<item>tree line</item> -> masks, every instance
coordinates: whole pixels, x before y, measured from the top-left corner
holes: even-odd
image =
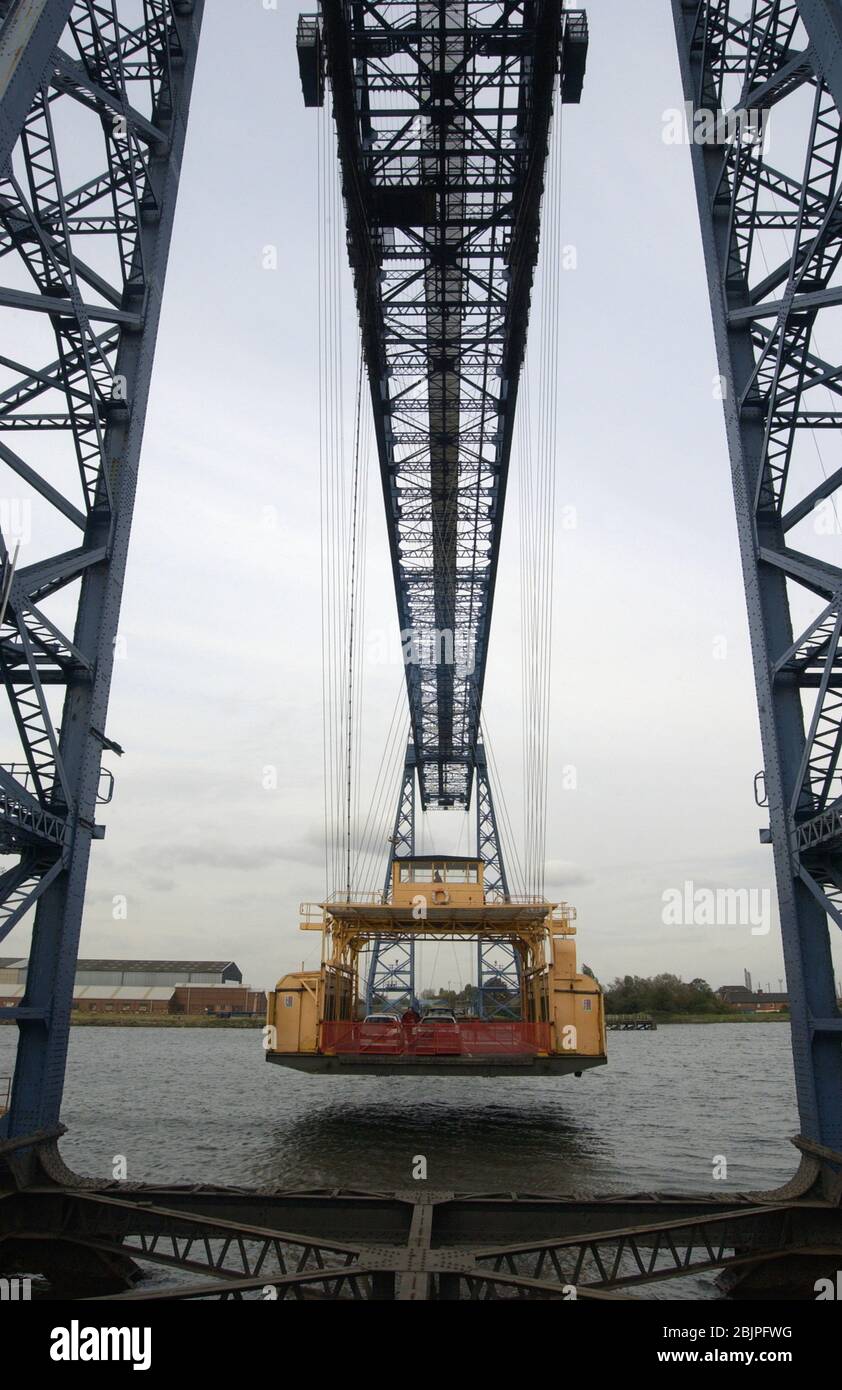
[[[605,1009],[608,1014],[663,1013],[711,1014],[737,1012],[716,994],[705,980],[698,978],[686,983],[676,975],[665,973],[648,978],[627,975],[616,979],[605,988]]]

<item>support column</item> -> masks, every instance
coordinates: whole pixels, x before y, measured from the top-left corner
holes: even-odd
[[[839,215],[842,144],[839,5],[817,0],[755,7],[751,24],[736,24],[722,0],[672,0],[685,98],[691,112],[720,116],[726,104],[756,117],[775,107],[776,141],[797,141],[796,176],[781,173],[760,140],[730,136],[708,118],[708,136],[697,134],[690,144],[723,399],[759,711],[770,821],[760,836],[773,847],[790,1009],[795,1076],[802,1134],[836,1151],[842,1150],[842,1023],[837,1006],[828,928],[842,926],[842,701],[838,695],[842,662],[842,569],[830,562],[821,532],[837,532],[842,469],[829,475],[804,461],[815,456],[814,430],[842,427],[842,416],[827,402],[824,382],[836,390],[840,369],[832,315],[840,299],[835,273],[842,254],[842,220]],[[767,263],[769,229],[787,250],[777,266]],[[799,637],[793,630],[789,596],[809,618]],[[734,103],[735,75],[740,79],[741,97]]]
[[[30,15],[33,52],[1,90],[0,141],[14,134],[19,158],[0,172],[0,242],[26,272],[31,293],[6,293],[2,307],[37,314],[53,328],[55,361],[45,364],[5,320],[6,348],[19,379],[3,393],[5,413],[22,404],[28,430],[46,429],[78,471],[72,487],[61,491],[35,451],[29,460],[26,431],[17,431],[18,450],[0,444],[0,462],[80,532],[77,545],[16,568],[12,548],[0,533],[4,603],[0,648],[0,671],[20,744],[0,779],[0,853],[19,856],[19,866],[0,877],[0,941],[36,907],[25,992],[21,1005],[0,1011],[19,1025],[19,1043],[9,1112],[0,1122],[0,1133],[13,1137],[54,1129],[59,1120],[89,853],[105,829],[96,824],[104,751],[123,752],[106,734],[110,687],[145,419],[205,0],[146,6],[146,19],[130,31],[109,5],[74,9],[74,22],[45,68],[43,44],[60,37],[53,27],[70,8],[60,0],[42,4],[13,4],[0,33],[0,80],[13,25]],[[99,180],[74,187],[74,162],[63,168],[84,120]],[[72,629],[50,603],[80,580]],[[27,101],[20,83],[28,70]]]
[[[391,1008],[400,1008],[406,999],[407,1007],[415,998],[415,943],[409,938],[383,938],[379,936],[374,939],[366,989],[367,1008],[369,1012],[387,1005]],[[383,893],[384,903],[391,899],[392,869],[396,860],[413,856],[415,852],[415,812],[416,754],[414,745],[410,743],[407,749]]]
[[[520,963],[514,947],[498,939],[480,939],[477,944],[477,968],[478,1010],[481,1018],[515,1018],[520,1016]],[[477,854],[484,864],[485,897],[487,901],[508,901],[510,895],[484,748],[479,744],[475,751],[477,826]]]

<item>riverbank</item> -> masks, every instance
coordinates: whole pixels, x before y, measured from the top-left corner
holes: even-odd
[[[658,1025],[681,1024],[698,1024],[761,1023],[790,1022],[790,1013],[761,1013],[699,1014],[663,1014],[653,1013],[651,1016]]]
[[[262,1028],[265,1022],[264,1018],[238,1017],[227,1019],[203,1015],[109,1015],[93,1013],[72,1013],[71,1018],[71,1026],[113,1026],[173,1028],[186,1028],[249,1029]]]
[[[222,1019],[203,1015],[118,1015],[89,1013],[71,1014],[71,1026],[94,1027],[176,1028],[253,1029],[265,1027],[265,1021],[262,1017]],[[658,1026],[676,1024],[737,1024],[790,1022],[790,1015],[781,1013],[693,1014],[653,1014],[649,1015]],[[0,1025],[5,1022],[14,1027],[14,1020],[0,1020]]]
[[[264,1027],[265,1019],[252,1017],[223,1019],[200,1015],[114,1015],[74,1012],[71,1016],[71,1026],[94,1027],[177,1028],[255,1029]],[[14,1027],[14,1020],[0,1020],[10,1025]]]

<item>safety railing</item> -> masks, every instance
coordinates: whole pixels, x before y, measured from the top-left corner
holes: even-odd
[[[556,905],[550,917],[553,923],[570,923],[575,921],[577,917],[577,912],[576,908],[566,903]]]
[[[324,919],[324,910],[321,904],[310,902],[301,902],[299,908],[299,916],[302,924],[322,923]]]
[[[322,923],[326,912],[330,913],[332,907],[355,906],[380,906],[385,904],[382,891],[363,891],[353,890],[349,896],[346,890],[338,890],[329,897],[324,904],[312,902],[302,902],[299,909],[301,923],[306,924]],[[485,905],[492,907],[510,905],[534,907],[539,906],[550,907],[545,897],[521,894],[511,894],[506,896],[493,890],[485,894]],[[570,924],[576,920],[576,909],[567,903],[554,905],[551,914],[552,925]],[[437,886],[426,884],[420,886],[427,888]]]
[[[345,887],[334,891],[327,901],[328,907],[332,904],[343,905],[352,904],[382,905],[383,900],[382,891],[364,891],[353,889],[349,892]]]
[[[0,1076],[0,1116],[3,1116],[9,1108],[11,1095],[12,1078],[9,1076]]]
[[[37,798],[38,788],[28,763],[0,763],[0,768],[16,780],[24,791]],[[100,767],[100,781],[97,794],[97,805],[106,805],[111,803],[113,796],[115,781],[114,775],[110,769]]]
[[[485,892],[485,901],[487,905],[496,905],[541,906],[549,908],[550,904],[545,895],[523,894],[510,893],[506,895],[499,889],[490,889]],[[553,905],[552,914],[553,921],[573,921],[576,917],[576,909],[567,903]]]
[[[327,1054],[439,1056],[456,1055],[467,1057],[482,1057],[548,1054],[551,1049],[551,1024],[508,1021],[490,1022],[460,1020],[455,1023],[422,1020],[416,1024],[404,1024],[396,1019],[393,1025],[378,1023],[323,1022],[321,1026],[320,1050]]]
[[[302,902],[299,906],[300,919],[302,923],[321,923],[325,916],[325,909],[328,913],[333,906],[340,907],[350,905],[360,905],[377,906],[382,905],[383,899],[382,891],[370,891],[366,892],[353,890],[350,895],[344,889],[335,892],[326,899],[325,904],[313,902]]]

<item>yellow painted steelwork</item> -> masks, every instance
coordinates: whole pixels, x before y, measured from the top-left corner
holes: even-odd
[[[274,1030],[271,1038],[273,1049],[285,1053],[316,1052],[318,1045],[318,1030],[324,994],[323,973],[301,972],[284,976],[278,983],[275,990],[269,993],[267,1007],[267,1022]]]
[[[390,901],[384,902],[380,894],[360,895],[354,900],[302,905],[300,929],[322,933],[321,968],[283,976],[268,998],[267,1043],[270,1061],[322,1056],[322,1024],[357,1021],[365,1010],[360,995],[359,961],[374,939],[465,940],[504,938],[513,945],[519,958],[521,987],[520,1018],[524,1023],[550,1023],[551,1046],[546,1056],[570,1063],[563,1069],[573,1071],[577,1060],[591,1066],[607,1059],[603,995],[595,978],[577,971],[573,907],[536,898],[486,898],[481,860],[402,859],[394,863]]]

